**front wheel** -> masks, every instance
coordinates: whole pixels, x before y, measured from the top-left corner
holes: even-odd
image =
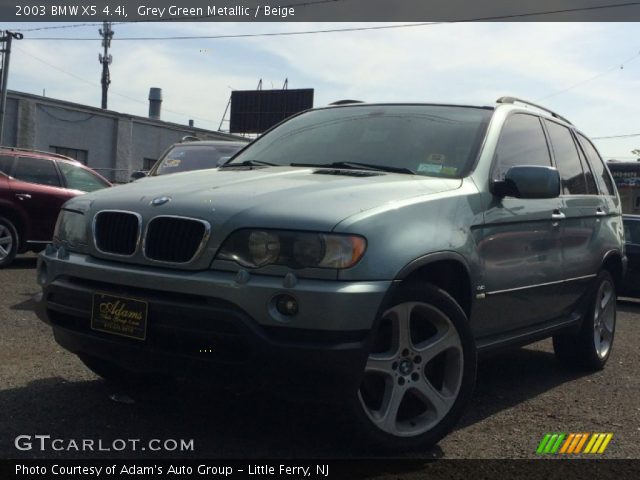
[[[609,272],[605,270],[599,273],[593,295],[588,312],[583,319],[580,331],[575,334],[560,334],[553,337],[553,345],[556,356],[562,363],[590,370],[601,370],[606,363],[611,353],[616,323],[616,293],[614,280]]]
[[[476,355],[475,346],[465,313],[450,295],[431,284],[412,284],[404,287],[393,301],[394,305],[382,315],[373,346],[364,369],[363,378],[355,402],[357,425],[362,433],[376,445],[392,449],[424,448],[435,444],[451,430],[462,414],[473,390],[476,374]]]

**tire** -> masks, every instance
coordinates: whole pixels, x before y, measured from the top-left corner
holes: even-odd
[[[616,317],[616,293],[614,280],[609,272],[605,270],[599,273],[595,286],[591,293],[593,297],[589,304],[589,308],[583,319],[579,332],[572,334],[561,334],[553,336],[553,344],[556,357],[566,365],[592,371],[597,371],[603,369],[611,353],[615,331]]]
[[[17,253],[19,245],[19,238],[17,230],[11,221],[4,217],[0,217],[0,268],[6,267],[12,263]]]
[[[387,450],[406,450],[431,447],[450,432],[461,416],[472,394],[475,385],[477,358],[475,344],[465,313],[450,295],[433,285],[422,283],[403,286],[391,303],[392,307],[383,314],[363,374],[362,382],[351,403],[357,430],[369,443]]]

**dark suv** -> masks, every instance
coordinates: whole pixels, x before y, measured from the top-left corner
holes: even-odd
[[[0,268],[5,267],[12,262],[16,254],[28,251],[40,251],[51,241],[56,221],[62,205],[71,198],[81,194],[110,186],[108,181],[93,171],[73,159],[52,153],[6,147],[0,147]]]
[[[317,109],[298,114],[264,134],[220,168],[157,178],[70,200],[63,208],[52,245],[40,256],[38,277],[43,289],[37,313],[52,326],[56,341],[105,378],[122,379],[133,373],[203,374],[208,381],[264,387],[341,401],[361,433],[381,445],[404,448],[433,444],[450,431],[464,410],[475,384],[477,355],[550,337],[561,362],[593,370],[603,368],[611,353],[616,319],[616,291],[623,277],[625,259],[620,200],[607,168],[590,141],[562,116],[514,98],[501,98],[492,107],[421,104],[356,104]]]
[[[133,172],[131,179],[135,180],[147,176],[151,177],[175,173],[215,168],[223,163],[248,144],[248,141],[201,140],[194,137],[186,137],[180,142],[172,145],[162,154],[160,158],[148,172],[139,171]]]

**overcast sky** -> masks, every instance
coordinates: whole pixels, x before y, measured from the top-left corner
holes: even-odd
[[[636,23],[456,23],[381,30],[287,36],[217,39],[130,41],[124,37],[160,37],[297,31],[382,25],[378,24],[314,23],[170,23],[114,24],[109,110],[147,116],[149,87],[163,88],[162,119],[183,124],[194,118],[196,126],[217,130],[232,90],[254,89],[262,78],[264,89],[281,88],[286,77],[290,88],[315,88],[315,107],[346,98],[370,101],[394,101],[464,103],[491,105],[504,94],[533,100],[559,112],[592,138],[640,133],[640,25]],[[0,27],[24,31],[25,39],[13,43],[9,88],[30,93],[99,107],[101,99],[98,24],[72,28],[25,31],[32,28],[52,27],[60,24],[13,24]],[[631,149],[640,148],[640,136],[620,139],[594,140],[605,158],[632,159]],[[72,41],[34,40],[39,37],[92,38],[96,41]]]

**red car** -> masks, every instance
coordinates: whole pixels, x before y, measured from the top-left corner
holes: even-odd
[[[31,250],[35,252],[42,250],[51,240],[60,208],[69,199],[80,194],[111,186],[108,181],[76,160],[52,153],[6,147],[0,147],[0,268],[6,267],[12,262],[16,254]]]

